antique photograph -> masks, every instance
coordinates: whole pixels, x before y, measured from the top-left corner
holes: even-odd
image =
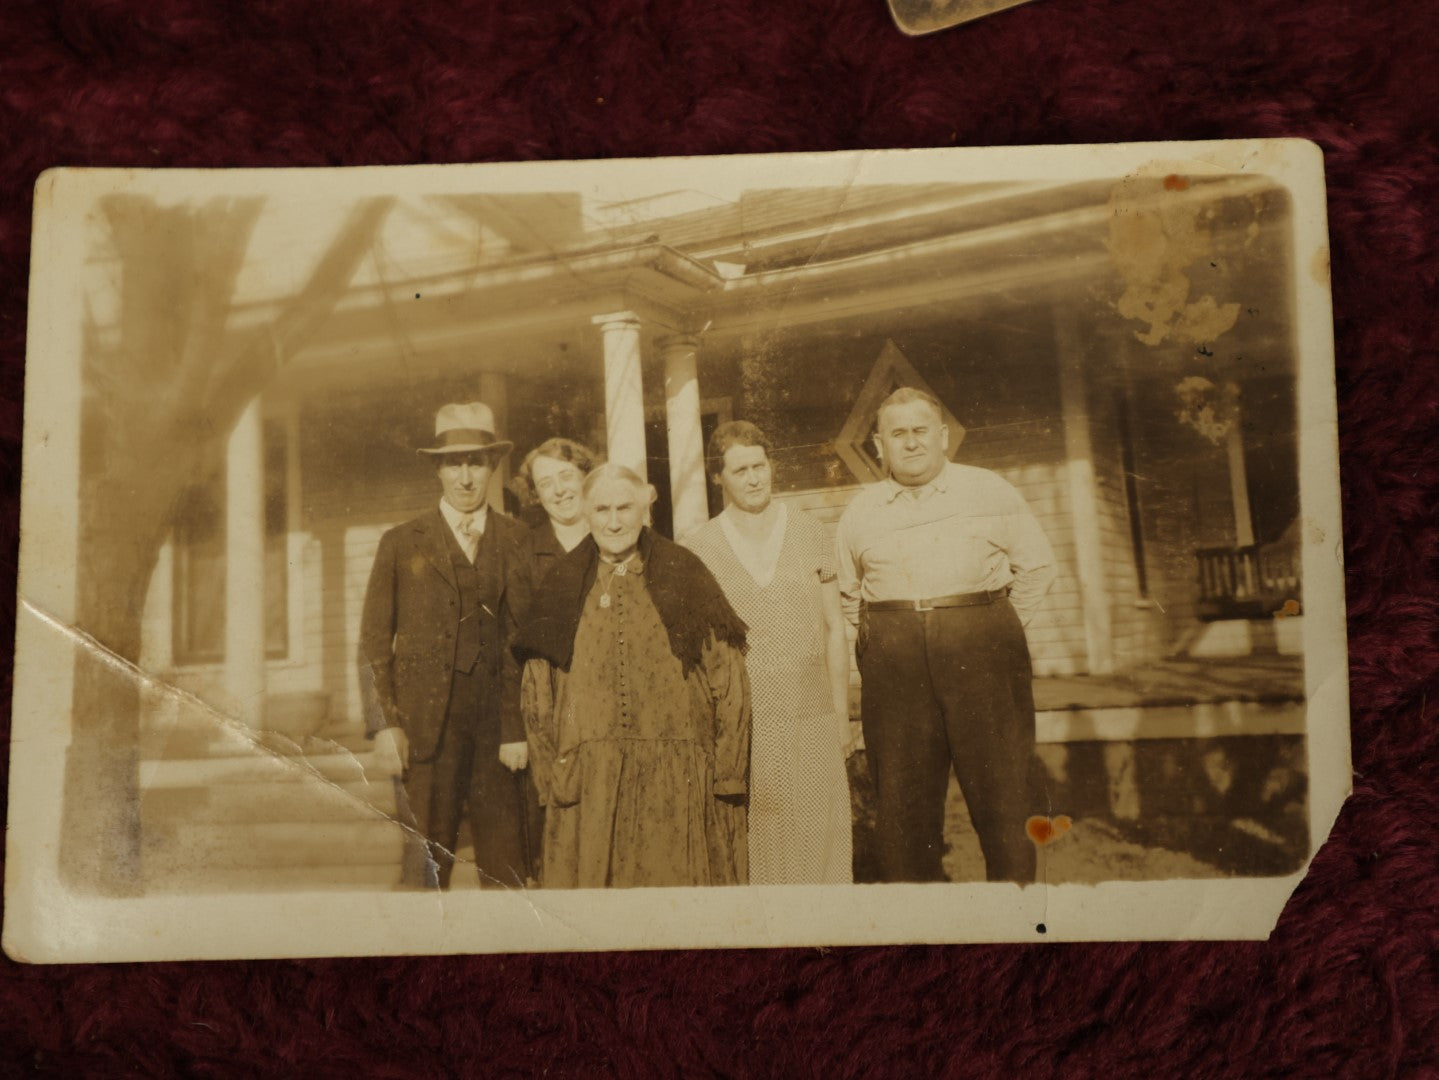
[[[974,20],[1031,1],[1027,0],[887,0],[895,24],[905,34],[915,36],[928,34]]]
[[[1267,141],[316,170],[52,171],[36,187],[5,920],[6,952],[29,961],[945,941],[1265,936],[1327,831],[1349,786],[1342,563],[1322,158],[1311,143]]]

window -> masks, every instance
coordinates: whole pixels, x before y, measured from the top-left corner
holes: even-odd
[[[180,497],[174,528],[172,645],[176,664],[219,663],[225,658],[226,564],[225,477],[222,465],[212,465],[203,480],[185,490]],[[264,424],[265,490],[264,498],[265,558],[264,604],[266,653],[271,659],[282,659],[289,655],[287,451],[285,431],[279,423]]]
[[[878,406],[889,394],[903,386],[913,386],[939,399],[932,388],[891,340],[886,342],[840,432],[834,441],[834,450],[857,480],[863,483],[885,478],[887,471],[878,457],[875,438]],[[948,408],[941,405],[942,418],[949,431],[949,458],[954,457],[965,434],[964,427]]]

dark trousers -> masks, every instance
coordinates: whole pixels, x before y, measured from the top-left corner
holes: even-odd
[[[399,793],[401,814],[416,834],[406,846],[402,883],[413,887],[448,888],[462,820],[468,820],[473,838],[477,871],[482,887],[517,887],[534,876],[540,832],[538,799],[527,770],[512,774],[498,759],[499,731],[486,730],[478,723],[491,678],[477,668],[473,673],[454,672],[444,733],[437,751],[429,761],[410,761]]]
[[[862,721],[866,750],[877,792],[876,838],[881,869],[886,881],[942,881],[943,830],[946,793],[951,766],[957,776],[984,854],[987,880],[1033,882],[1037,857],[1025,821],[1036,805],[1035,717],[1030,659],[1023,629],[1008,599],[989,604],[927,611],[866,611],[861,635]]]

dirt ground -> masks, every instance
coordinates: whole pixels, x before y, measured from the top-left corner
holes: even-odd
[[[1221,870],[1187,854],[1158,847],[1146,847],[1122,837],[1115,826],[1098,818],[1075,819],[1069,831],[1039,848],[1038,880],[1054,883],[1093,883],[1112,880],[1145,880],[1179,878],[1205,878],[1226,876]],[[954,882],[983,881],[986,877],[979,843],[957,783],[951,778],[946,810],[945,838],[948,849],[942,862],[947,876]]]
[[[1037,878],[1050,883],[1096,883],[1104,881],[1215,878],[1232,876],[1222,869],[1182,851],[1139,843],[1124,835],[1118,824],[1096,817],[1075,818],[1069,831],[1040,848]],[[957,782],[951,777],[946,803],[944,871],[952,882],[984,882],[985,870],[979,842]],[[854,812],[855,881],[862,883],[880,880],[872,843],[874,818],[873,793],[862,749],[848,761]],[[466,835],[462,836],[452,888],[463,890],[479,888],[471,872],[466,872],[474,853]]]
[[[1052,883],[1096,883],[1101,881],[1226,877],[1226,872],[1187,853],[1155,846],[1146,846],[1125,837],[1114,823],[1093,817],[1074,820],[1069,831],[1039,849],[1038,879]],[[985,881],[985,871],[980,846],[957,782],[951,777],[946,806],[944,871],[952,882]],[[878,881],[871,840],[873,825],[872,791],[861,751],[850,760],[850,778],[855,807],[855,868],[857,881]]]

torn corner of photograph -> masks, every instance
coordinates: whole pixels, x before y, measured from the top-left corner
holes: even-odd
[[[22,962],[934,942],[1265,937],[1349,793],[1348,707],[1332,334],[1322,158],[1312,143],[1279,140],[317,170],[52,170],[37,185],[32,259],[3,947]]]

